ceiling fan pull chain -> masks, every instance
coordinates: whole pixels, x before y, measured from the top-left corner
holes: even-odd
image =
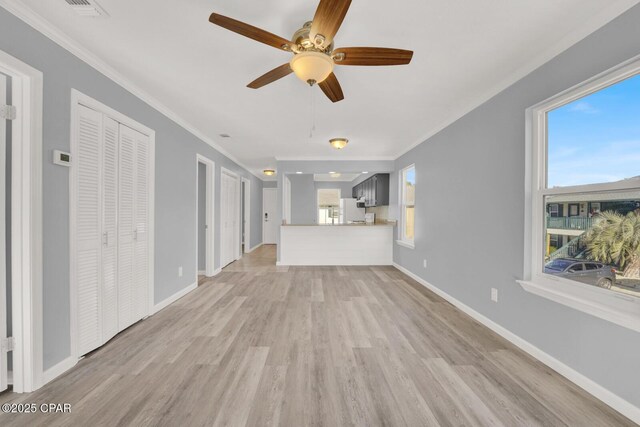
[[[313,139],[313,134],[315,130],[315,110],[314,95],[314,91],[312,86],[309,86],[310,94],[310,128],[309,139]]]

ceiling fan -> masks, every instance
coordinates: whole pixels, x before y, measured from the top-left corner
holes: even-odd
[[[312,21],[307,22],[288,40],[248,24],[214,13],[209,18],[210,22],[217,25],[257,41],[294,54],[290,61],[270,71],[248,84],[248,88],[257,89],[286,76],[293,72],[298,78],[312,86],[317,83],[328,98],[334,103],[344,99],[341,87],[333,71],[334,65],[375,66],[403,65],[411,62],[413,51],[399,49],[370,47],[351,47],[334,49],[334,38],[351,4],[351,0],[321,0]]]

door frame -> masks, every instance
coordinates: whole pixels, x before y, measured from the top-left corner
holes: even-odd
[[[244,190],[244,197],[242,202],[244,210],[244,215],[242,219],[244,226],[244,253],[250,253],[253,249],[251,246],[251,203],[251,182],[249,179],[242,177],[241,180],[241,184],[245,184]]]
[[[226,174],[235,180],[235,191],[236,199],[234,216],[236,217],[236,224],[234,228],[234,244],[232,252],[234,261],[240,259],[241,256],[240,251],[241,230],[240,225],[240,211],[241,213],[240,205],[241,201],[240,180],[240,176],[236,173],[224,167],[221,167],[221,185],[222,183],[222,174]],[[221,254],[222,252],[222,233],[220,233],[220,240]],[[222,194],[222,186],[221,188],[220,199],[222,204],[223,199]],[[222,266],[222,260],[220,257],[220,268],[224,268],[226,265]],[[222,213],[221,215],[220,227],[222,227]]]
[[[215,212],[214,208],[215,204],[215,162],[208,158],[200,154],[196,154],[196,241],[196,277],[195,284],[198,280],[198,257],[199,239],[198,224],[199,194],[199,164],[204,164],[206,169],[206,175],[205,179],[206,183],[205,190],[206,197],[205,202],[205,220],[207,224],[205,235],[205,276],[210,277],[215,275],[214,261],[215,253],[214,243],[215,235],[214,230],[215,226]]]
[[[102,113],[123,125],[128,127],[149,137],[149,217],[148,254],[149,258],[148,275],[148,291],[147,316],[154,313],[155,300],[154,295],[155,235],[155,131],[102,103],[75,89],[71,89],[70,151],[72,159],[78,143],[75,131],[78,124],[78,106],[81,105]],[[70,169],[69,188],[69,200],[70,272],[70,357],[50,369],[50,373],[45,375],[46,383],[75,365],[79,359],[77,340],[78,327],[77,320],[77,283],[75,275],[75,248],[76,242],[74,229],[72,225],[77,207],[75,201],[77,189],[75,188],[76,168],[72,161]]]
[[[12,335],[14,340],[12,377],[13,391],[19,393],[33,391],[43,385],[43,306],[42,298],[43,242],[42,160],[43,144],[43,74],[38,70],[0,50],[0,71],[11,77],[12,102],[16,109],[16,119],[11,121],[12,132],[11,213],[11,243]]]
[[[265,204],[265,191],[274,191],[276,196],[276,208],[277,206],[277,188],[263,188],[263,195],[262,210],[261,221],[263,222],[262,231],[262,238],[263,244],[273,244],[265,242],[265,234],[266,228],[264,224]],[[277,232],[276,234],[276,243],[277,241]]]

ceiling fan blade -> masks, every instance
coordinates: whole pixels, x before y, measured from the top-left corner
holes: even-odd
[[[310,40],[316,44],[325,47],[330,45],[335,35],[338,31],[351,4],[351,0],[321,0],[315,13],[310,31]],[[323,39],[317,37],[321,35]]]
[[[362,47],[350,47],[346,48],[339,48],[334,50],[332,55],[336,65],[367,66],[384,66],[409,64],[413,55],[413,51],[390,48]]]
[[[292,42],[290,41],[261,29],[242,22],[231,18],[214,13],[211,13],[209,20],[210,22],[234,32],[260,42],[274,47],[281,50],[290,51]]]
[[[275,81],[288,75],[293,72],[290,67],[289,62],[274,69],[259,77],[247,85],[247,87],[254,89],[260,88]]]
[[[319,84],[320,88],[329,99],[334,103],[343,100],[344,96],[340,85],[334,73],[331,73],[326,79]]]

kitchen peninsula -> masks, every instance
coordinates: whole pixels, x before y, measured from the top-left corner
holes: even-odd
[[[329,265],[393,265],[393,224],[372,224],[298,225],[281,225],[280,230],[280,260],[279,265],[314,265],[318,266]]]

